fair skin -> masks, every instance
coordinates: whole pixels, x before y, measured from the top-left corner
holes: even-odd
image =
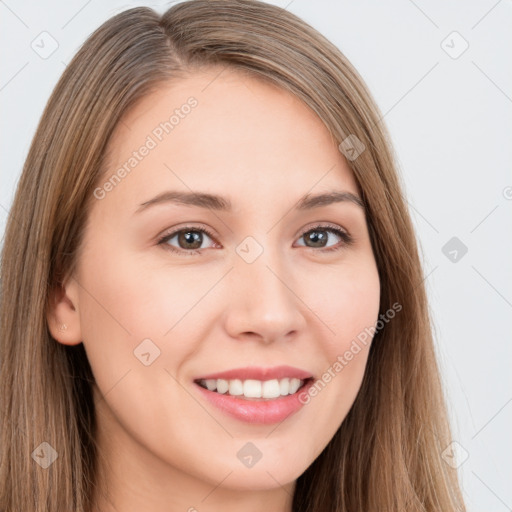
[[[98,480],[109,488],[109,500],[96,495],[94,512],[254,511],[290,511],[295,481],[324,449],[346,416],[358,393],[366,366],[369,344],[314,398],[284,420],[273,424],[250,423],[229,415],[205,399],[194,380],[203,375],[249,366],[268,367],[287,365],[304,370],[319,379],[358,334],[378,320],[380,284],[363,208],[350,199],[301,210],[294,208],[303,196],[339,191],[359,196],[353,173],[319,118],[289,93],[231,70],[207,69],[159,89],[147,97],[123,118],[112,141],[108,179],[170,114],[194,95],[199,104],[102,199],[93,200],[75,274],[66,280],[47,319],[52,334],[58,342],[69,345],[83,343],[94,374],[100,460]],[[165,191],[216,193],[232,203],[231,212],[163,201],[136,213],[138,206]],[[161,354],[147,367],[133,353],[145,338],[159,348]],[[236,251],[246,237],[252,237],[264,251],[250,264]],[[262,455],[251,468],[243,464],[236,453],[250,441]],[[159,245],[157,240],[187,226],[201,243],[176,236]],[[325,226],[326,222],[351,235],[351,244]],[[256,245],[242,246],[254,254]],[[211,230],[213,238],[199,229]]]

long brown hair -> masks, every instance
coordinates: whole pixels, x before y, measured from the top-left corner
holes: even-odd
[[[68,347],[51,338],[46,319],[51,292],[73,273],[95,185],[105,170],[109,139],[125,112],[163,83],[179,79],[202,66],[229,66],[279,86],[297,96],[319,116],[338,145],[351,135],[366,147],[356,159],[348,159],[366,205],[368,227],[381,281],[381,313],[399,303],[403,310],[374,336],[362,385],[351,410],[326,448],[297,481],[293,502],[293,512],[443,511],[465,510],[456,473],[440,456],[451,440],[439,371],[434,351],[429,314],[415,235],[403,195],[389,136],[380,113],[361,77],[342,53],[313,28],[286,10],[254,0],[191,0],[174,6],[161,16],[148,7],[131,8],[109,19],[89,37],[65,70],[49,100],[28,153],[7,224],[1,263],[1,359],[0,388],[1,424],[0,511],[90,512],[98,455],[95,442],[96,423],[91,388],[93,376],[82,344]],[[46,468],[36,463],[37,456],[53,454],[58,460]]]

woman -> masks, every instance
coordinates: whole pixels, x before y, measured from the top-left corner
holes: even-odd
[[[29,151],[8,222],[2,258],[1,357],[2,448],[0,509],[4,511],[231,511],[464,511],[456,473],[440,456],[451,440],[435,354],[416,241],[382,118],[363,81],[341,52],[306,23],[281,8],[250,0],[195,0],[173,6],[161,17],[149,8],[133,8],[113,17],[92,34],[64,72],[49,101]]]

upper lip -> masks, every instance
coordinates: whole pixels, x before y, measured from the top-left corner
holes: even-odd
[[[297,378],[301,380],[305,380],[313,377],[311,373],[291,366],[281,365],[282,366],[268,367],[252,367],[238,368],[214,373],[200,377],[195,380],[221,379],[228,380],[232,380],[236,379],[243,380],[251,379],[264,381],[276,379],[291,378]]]

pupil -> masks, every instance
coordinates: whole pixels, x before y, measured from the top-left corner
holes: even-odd
[[[328,238],[325,232],[317,231],[311,231],[305,236],[313,243],[315,247],[323,247],[325,244]]]
[[[196,231],[188,231],[184,232],[179,235],[179,240],[180,244],[191,244],[194,246],[187,245],[189,246],[184,248],[197,249],[201,247],[202,241],[202,234]]]

